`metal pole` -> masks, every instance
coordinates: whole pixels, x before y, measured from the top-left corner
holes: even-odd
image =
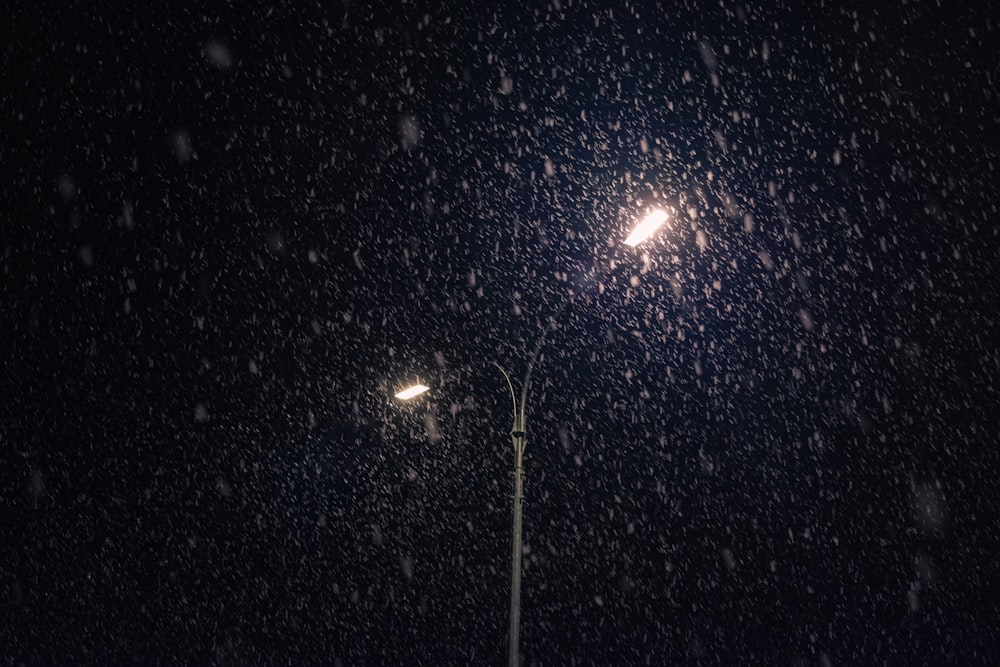
[[[509,667],[519,667],[520,661],[519,648],[520,614],[521,561],[523,486],[523,456],[525,449],[525,429],[526,407],[532,373],[541,356],[548,332],[555,330],[557,318],[576,300],[572,297],[562,304],[543,327],[542,331],[529,359],[521,388],[520,404],[514,401],[514,422],[511,434],[515,457],[514,468],[513,522],[512,533],[512,564],[509,641]],[[584,284],[590,281],[596,273],[596,265],[583,280]],[[514,398],[513,386],[505,372],[499,365],[495,364],[503,372]]]
[[[519,663],[520,588],[521,584],[521,554],[523,486],[523,456],[525,444],[525,435],[522,419],[511,434],[515,454],[512,543],[512,563],[509,644],[509,667],[518,667]]]

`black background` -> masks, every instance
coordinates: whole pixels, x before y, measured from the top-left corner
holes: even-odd
[[[522,643],[525,664],[997,664],[997,435],[997,10],[986,3],[903,2],[876,8],[719,3],[562,3],[236,5],[201,9],[99,10],[89,5],[12,6],[3,45],[0,152],[4,200],[2,266],[2,478],[0,655],[11,664],[500,664],[506,659],[510,512],[509,397],[491,359],[519,375],[547,317],[577,292],[534,376],[528,419]],[[633,252],[620,240],[650,206],[670,210],[670,227]],[[415,378],[434,386],[431,397],[400,405],[390,394]]]

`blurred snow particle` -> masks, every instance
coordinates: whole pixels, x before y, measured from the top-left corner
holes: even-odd
[[[267,237],[267,248],[275,255],[283,257],[287,255],[288,251],[287,243],[279,230],[272,230]]]
[[[709,456],[705,454],[703,450],[699,450],[699,466],[702,474],[706,476],[711,476],[715,470],[715,463]]]
[[[134,226],[133,209],[131,202],[127,201],[123,203],[123,208],[122,212],[124,225],[127,229],[131,230]]]
[[[743,223],[744,231],[749,234],[753,233],[755,228],[754,219],[751,213],[746,213],[744,216]]]
[[[399,122],[399,129],[401,145],[404,150],[409,151],[420,144],[422,136],[422,132],[418,121],[413,115],[404,115]]]
[[[72,178],[65,174],[61,174],[57,180],[57,188],[60,195],[65,201],[70,201],[75,198],[77,191],[76,185]]]
[[[203,55],[210,65],[220,70],[224,71],[230,69],[233,64],[233,58],[231,52],[226,44],[220,40],[216,39],[210,39],[203,44],[202,51]]]
[[[920,604],[919,605],[918,591],[911,589],[907,595],[908,606],[911,613],[915,613],[919,610]]]
[[[939,482],[925,481],[916,482],[911,480],[911,501],[915,519],[918,526],[925,534],[934,534],[943,529],[947,520],[947,513]]]
[[[571,448],[571,433],[565,425],[561,425],[558,431],[558,436],[561,444],[565,452],[569,452]]]
[[[555,175],[555,171],[553,163],[551,159],[546,158],[544,165],[545,173],[547,177],[551,177]]]
[[[35,468],[31,470],[30,489],[32,497],[36,499],[44,494],[44,481],[43,474],[40,468]]]
[[[914,568],[923,585],[928,586],[937,581],[938,577],[938,572],[936,567],[930,556],[923,554],[918,554],[914,559]]]
[[[799,312],[799,318],[802,325],[807,331],[812,331],[814,327],[813,319],[809,311],[803,308]]]
[[[409,579],[413,579],[413,567],[412,563],[410,559],[405,557],[400,557],[400,565],[401,571],[405,578]]]
[[[698,247],[701,252],[705,252],[708,246],[708,238],[703,230],[699,229],[696,233],[696,243]]]
[[[507,76],[502,76],[500,84],[500,92],[505,95],[510,95],[513,91],[514,85],[512,79]]]
[[[441,438],[436,417],[431,412],[427,412],[424,419],[427,437],[430,442],[438,442]]]
[[[796,282],[798,286],[802,293],[808,295],[810,291],[810,284],[808,279],[806,275],[801,271],[796,271],[795,276]]]
[[[207,408],[204,404],[199,402],[195,407],[194,411],[195,413],[195,421],[200,423],[207,421],[208,417],[208,412]]]
[[[714,73],[717,71],[718,65],[717,57],[710,43],[706,39],[701,39],[698,44],[699,50],[702,60],[709,72]]]
[[[835,150],[832,157],[833,164],[839,166],[841,163],[842,157],[841,159],[841,154],[839,150]]]
[[[761,262],[764,266],[767,271],[772,271],[775,266],[770,254],[766,250],[762,250],[758,252],[758,256]]]
[[[221,476],[217,476],[216,481],[216,490],[219,495],[226,498],[231,497],[233,492],[231,486],[226,479]]]
[[[172,145],[175,156],[179,164],[184,164],[191,159],[193,152],[191,139],[189,133],[183,129],[176,129],[172,135]]]
[[[713,134],[716,143],[722,152],[728,152],[728,143],[724,133],[720,129],[716,129]],[[710,170],[708,173],[708,179],[711,183],[713,179],[713,174]]]
[[[736,568],[736,561],[731,549],[726,548],[721,551],[721,556],[724,563],[727,568],[732,571]]]
[[[679,272],[675,272],[670,278],[670,286],[676,298],[680,299],[684,293],[684,286]]]
[[[91,245],[85,245],[80,248],[79,253],[80,259],[83,264],[88,267],[93,266],[93,251]]]

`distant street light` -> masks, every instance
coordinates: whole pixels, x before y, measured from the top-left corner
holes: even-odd
[[[522,517],[523,493],[523,456],[525,448],[525,420],[527,399],[531,376],[548,334],[555,328],[556,319],[572,301],[564,302],[544,327],[529,359],[521,388],[520,401],[518,401],[508,372],[496,362],[491,362],[503,375],[510,392],[513,408],[513,424],[510,433],[514,450],[514,487],[512,541],[512,566],[510,608],[509,648],[509,667],[519,667],[519,656]],[[668,219],[667,213],[661,209],[654,209],[635,227],[625,241],[626,246],[635,247],[652,236]],[[421,384],[415,384],[395,394],[396,399],[407,400],[425,392],[430,388]],[[582,282],[586,285],[598,270],[596,266]]]

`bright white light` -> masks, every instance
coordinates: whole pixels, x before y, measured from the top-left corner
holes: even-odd
[[[407,400],[425,392],[429,390],[429,387],[422,384],[415,384],[395,394],[396,399]]]
[[[625,242],[629,246],[634,247],[651,237],[667,220],[667,213],[661,209],[656,209],[649,213],[633,230]]]

